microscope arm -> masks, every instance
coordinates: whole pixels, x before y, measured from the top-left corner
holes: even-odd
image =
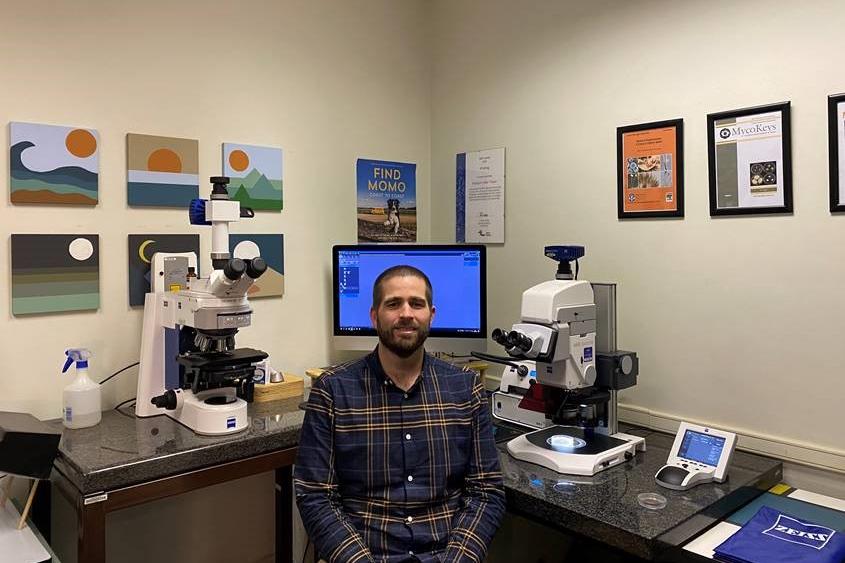
[[[528,369],[526,366],[513,362],[511,358],[502,357],[479,352],[471,352],[471,356],[484,360],[505,365],[516,369],[519,376],[523,377],[528,374]]]

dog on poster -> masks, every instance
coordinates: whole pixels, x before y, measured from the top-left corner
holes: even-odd
[[[398,199],[388,199],[386,209],[387,219],[383,224],[388,228],[388,232],[392,231],[394,235],[398,233],[400,227],[399,208],[400,203]]]

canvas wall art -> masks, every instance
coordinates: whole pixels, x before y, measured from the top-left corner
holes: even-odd
[[[128,133],[127,138],[127,187],[128,205],[133,206],[188,207],[192,199],[199,197],[198,154],[198,140]]]
[[[230,178],[229,191],[230,198],[237,200],[244,206],[257,210],[273,210],[278,211],[283,208],[282,182],[283,174],[283,151],[279,148],[223,143],[223,174]]]
[[[99,308],[99,235],[64,234],[60,235],[34,234],[12,234],[11,238],[12,310],[14,315],[84,310],[95,310]]]
[[[150,275],[151,259],[156,252],[195,252],[199,259],[200,245],[200,236],[195,234],[128,234],[129,306],[144,306],[145,296],[150,290]],[[198,259],[198,268],[201,263]],[[200,276],[199,270],[196,275]]]
[[[94,205],[98,204],[99,139],[97,130],[62,126],[16,122],[11,122],[10,127],[10,197],[12,204],[59,204]]]
[[[229,241],[229,250],[234,258],[250,259],[260,256],[268,265],[267,271],[253,284],[248,293],[248,298],[282,296],[284,292],[284,236],[280,234],[230,234]]]

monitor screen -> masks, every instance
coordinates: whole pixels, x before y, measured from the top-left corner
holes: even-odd
[[[690,460],[712,466],[717,466],[726,441],[725,438],[708,434],[687,430],[684,435],[681,445],[677,456]]]
[[[372,287],[378,275],[388,268],[397,265],[409,265],[418,268],[428,276],[432,284],[433,302],[436,310],[430,333],[430,337],[485,339],[486,334],[486,249],[483,245],[340,245],[333,248],[334,336],[375,336],[376,332],[371,323],[369,314],[372,303]]]

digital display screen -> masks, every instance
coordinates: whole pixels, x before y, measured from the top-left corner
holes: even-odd
[[[726,441],[725,438],[708,434],[687,430],[683,439],[677,456],[690,460],[712,466],[717,466]]]
[[[397,265],[411,265],[423,271],[431,281],[436,312],[431,327],[431,336],[468,337],[483,337],[486,331],[486,292],[485,249],[476,245],[385,245],[377,246],[363,245],[351,246],[334,248],[334,318],[336,335],[375,335],[370,318],[373,285],[378,275],[388,268]]]

